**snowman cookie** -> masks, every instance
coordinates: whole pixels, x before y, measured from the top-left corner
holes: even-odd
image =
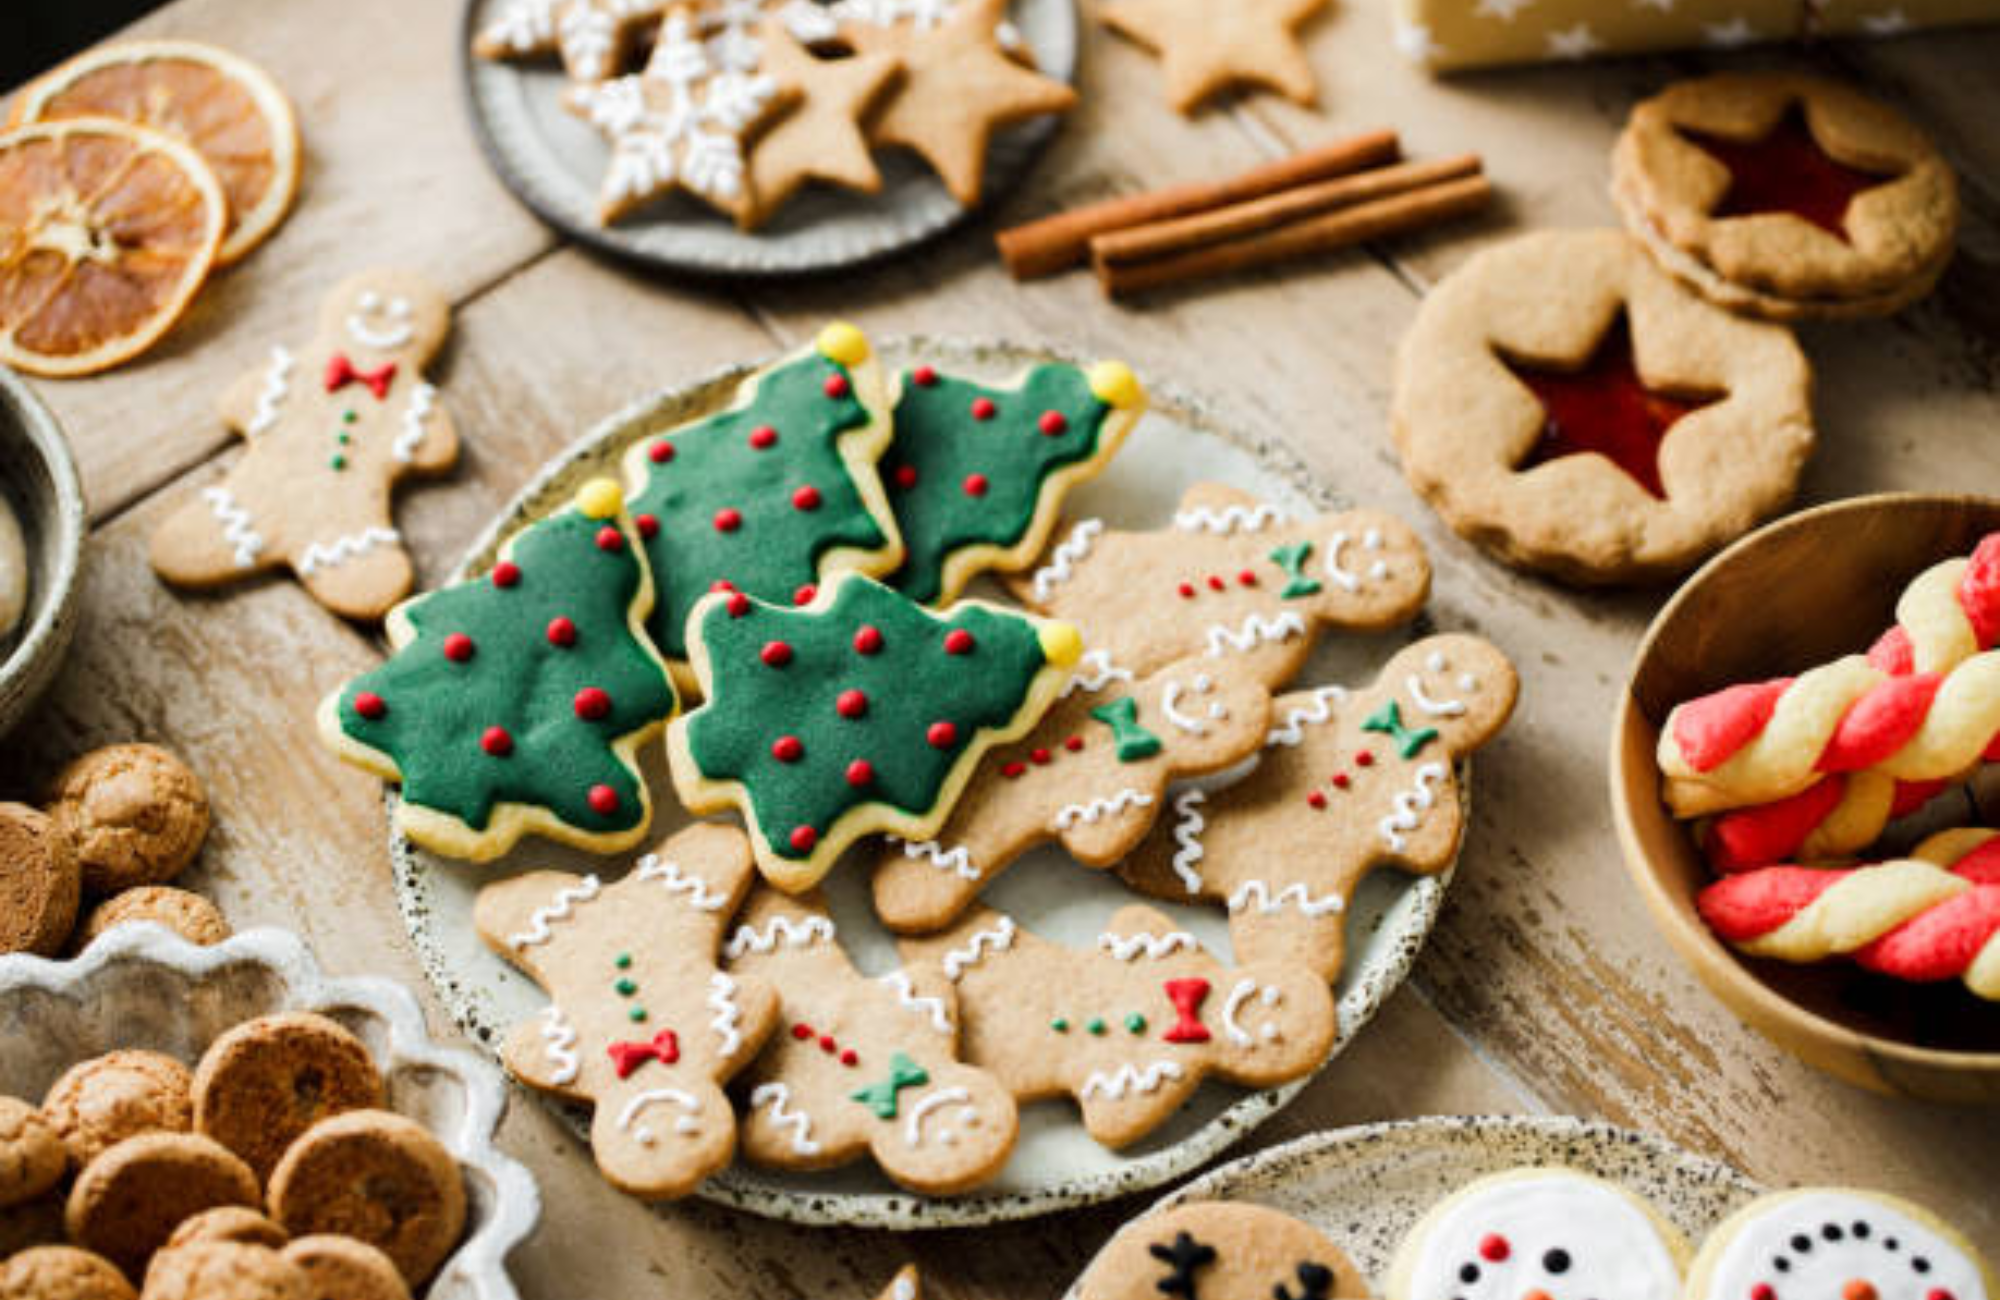
[[[1835,1189],[1805,1189],[1765,1196],[1739,1211],[1710,1236],[1691,1267],[1686,1300],[1986,1300],[2000,1294],[2000,1279],[1961,1234],[1916,1205],[1880,1193]]]
[[[1478,1180],[1433,1208],[1401,1243],[1384,1286],[1391,1300],[1678,1300],[1688,1248],[1678,1232],[1644,1202],[1611,1183],[1562,1167],[1519,1169]]]

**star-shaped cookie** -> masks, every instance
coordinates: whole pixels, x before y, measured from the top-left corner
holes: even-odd
[[[506,0],[474,38],[474,53],[484,59],[518,59],[558,52],[569,77],[580,82],[596,82],[615,75],[644,25],[657,22],[666,5],[655,0]]]
[[[1179,112],[1188,113],[1219,92],[1243,84],[1265,85],[1304,105],[1316,102],[1316,82],[1297,35],[1298,26],[1325,6],[1326,0],[1112,0],[1101,7],[1100,21],[1160,55],[1170,104]]]
[[[901,72],[901,60],[891,53],[857,53],[844,58],[818,58],[777,19],[770,19],[762,28],[763,71],[781,83],[801,87],[798,103],[757,141],[750,155],[749,201],[736,215],[744,230],[760,227],[811,180],[872,194],[881,188],[881,177],[862,126]]]

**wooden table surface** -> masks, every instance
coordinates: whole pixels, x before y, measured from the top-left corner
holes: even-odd
[[[144,561],[148,533],[237,454],[214,411],[219,392],[277,342],[300,343],[321,293],[349,270],[402,263],[440,280],[458,307],[442,388],[470,448],[454,478],[406,492],[399,515],[426,587],[542,461],[633,395],[798,343],[835,312],[870,330],[1003,337],[1128,358],[1138,370],[1202,392],[1245,427],[1281,436],[1345,496],[1395,511],[1421,530],[1439,572],[1430,618],[1495,639],[1522,667],[1522,709],[1479,765],[1475,823],[1449,905],[1412,978],[1366,1035],[1252,1145],[1349,1123],[1444,1112],[1572,1112],[1655,1131],[1771,1182],[1853,1181],[1908,1193],[1953,1214],[1988,1252],[2000,1255],[2000,1118],[1878,1098],[1814,1074],[1735,1021],[1659,940],[1624,877],[1609,822],[1604,761],[1612,704],[1641,631],[1665,594],[1579,595],[1506,570],[1448,532],[1402,481],[1386,431],[1392,352],[1427,286],[1478,248],[1529,227],[1610,225],[1607,150],[1631,103],[1672,79],[1714,67],[1784,63],[1847,75],[1926,123],[1960,171],[1967,213],[1959,255],[1933,299],[1887,322],[1807,329],[1822,443],[1803,484],[1807,502],[1878,490],[2000,486],[2000,30],[1938,34],[1797,53],[1685,56],[1428,80],[1396,55],[1380,0],[1340,0],[1308,39],[1324,92],[1317,113],[1260,97],[1187,121],[1165,109],[1151,59],[1098,29],[1085,34],[1082,103],[1022,190],[958,235],[888,267],[799,285],[697,285],[634,274],[555,238],[502,190],[476,149],[457,85],[459,6],[445,0],[178,0],[134,29],[218,41],[269,67],[297,101],[309,155],[299,206],[274,241],[205,290],[192,315],[151,356],[100,379],[35,384],[74,440],[96,525],[80,635],[60,684],[0,753],[0,792],[19,793],[85,746],[139,737],[176,747],[207,777],[216,826],[194,878],[237,923],[300,929],[332,971],[379,973],[420,989],[441,1035],[452,1028],[425,987],[392,900],[377,782],[337,763],[310,735],[320,693],[378,659],[376,635],[329,616],[286,580],[203,599],[164,589]],[[1290,148],[1377,125],[1397,126],[1413,156],[1481,151],[1505,198],[1475,225],[1115,308],[1085,275],[1017,287],[996,267],[993,224],[1168,181],[1219,175]],[[940,1297],[1053,1297],[1137,1201],[1018,1227],[916,1236],[794,1228],[695,1204],[652,1210],[609,1191],[577,1142],[525,1097],[507,1119],[504,1143],[540,1177],[545,1226],[513,1264],[525,1296],[872,1296],[904,1258],[919,1260]]]

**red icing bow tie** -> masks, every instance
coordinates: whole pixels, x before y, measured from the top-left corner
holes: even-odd
[[[659,1032],[648,1042],[614,1042],[607,1048],[619,1079],[624,1080],[648,1061],[657,1061],[664,1065],[672,1065],[679,1060],[678,1037],[670,1028]]]
[[[325,389],[329,392],[336,391],[350,382],[358,381],[366,386],[377,400],[384,400],[398,368],[396,362],[386,362],[372,370],[357,370],[344,353],[335,353],[328,361],[324,376]]]

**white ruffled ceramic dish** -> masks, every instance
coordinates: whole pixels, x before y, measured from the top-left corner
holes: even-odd
[[[713,1201],[788,1221],[904,1229],[959,1226],[1035,1217],[1156,1187],[1210,1160],[1278,1111],[1306,1085],[1304,1081],[1256,1093],[1211,1082],[1168,1125],[1132,1147],[1114,1153],[1087,1137],[1067,1100],[1023,1109],[1021,1140],[1009,1165],[987,1186],[954,1198],[925,1198],[899,1190],[865,1163],[810,1176],[739,1166],[709,1180],[698,1194]],[[455,862],[417,850],[391,829],[390,844],[399,899],[418,951],[443,1000],[473,1038],[493,1049],[511,1025],[540,1012],[547,1002],[540,990],[485,949],[471,925],[472,906],[481,886],[521,871],[548,868],[618,876],[628,864],[537,842],[484,866]],[[1071,515],[1104,517],[1113,527],[1164,527],[1185,487],[1202,479],[1230,483],[1302,513],[1345,503],[1313,483],[1301,464],[1278,444],[1232,431],[1190,398],[1154,388],[1151,410],[1111,469],[1073,496]],[[1338,988],[1342,1047],[1361,1031],[1407,974],[1435,920],[1452,873],[1422,878],[1384,870],[1366,881],[1348,909],[1348,964]],[[470,549],[459,574],[487,568],[500,539],[569,498],[588,476],[617,471],[618,454],[632,441],[725,405],[747,365],[642,400],[609,418],[545,469]],[[1088,947],[1115,909],[1136,899],[1111,873],[1080,869],[1057,848],[1044,848],[1009,870],[984,896],[1037,934]],[[886,365],[899,368],[924,360],[988,379],[1006,378],[1047,355],[1012,347],[913,338],[878,342]],[[837,868],[826,884],[843,941],[866,973],[881,973],[898,964],[890,937],[875,922],[862,872]],[[1378,664],[1417,629],[1378,638],[1330,638],[1301,681],[1350,683],[1371,679]],[[1156,904],[1217,954],[1230,953],[1225,916],[1220,911]],[[646,755],[656,810],[653,841],[685,824],[656,747]],[[1470,772],[1462,772],[1461,789],[1469,800]]]
[[[465,1238],[428,1287],[422,1300],[519,1300],[505,1262],[540,1220],[540,1193],[526,1168],[498,1151],[493,1141],[508,1098],[500,1071],[465,1051],[438,1047],[429,1039],[417,1001],[402,987],[380,979],[327,979],[297,936],[276,929],[245,932],[216,947],[196,947],[157,925],[118,927],[73,960],[57,962],[23,955],[0,956],[0,1094],[39,1098],[68,1066],[115,1049],[150,1048],[192,1064],[211,1041],[232,1026],[268,1013],[310,1009],[340,1021],[367,1044],[388,1080],[388,1107],[426,1125],[458,1160],[467,1187],[469,1211]]]
[[[1699,1156],[1661,1138],[1606,1124],[1567,1117],[1521,1116],[1436,1117],[1340,1129],[1314,1134],[1219,1167],[1173,1192],[1145,1211],[1149,1216],[1191,1201],[1216,1200],[1257,1204],[1301,1219],[1325,1233],[1371,1279],[1383,1276],[1400,1241],[1428,1209],[1476,1178],[1523,1166],[1565,1166],[1603,1178],[1650,1202],[1693,1242],[1764,1190],[1728,1165]]]

